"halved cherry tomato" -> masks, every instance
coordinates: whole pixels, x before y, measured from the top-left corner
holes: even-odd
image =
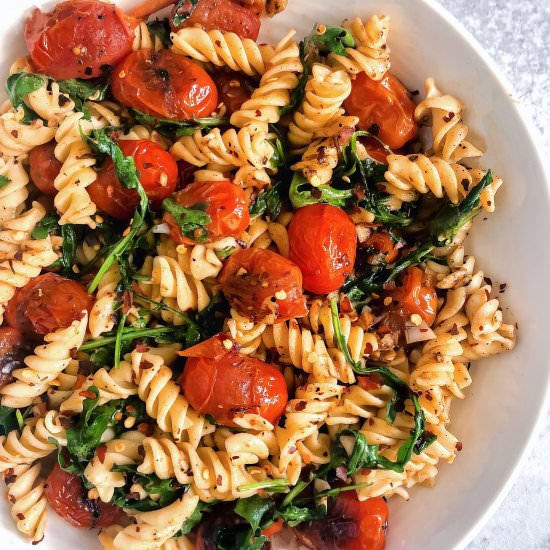
[[[404,312],[409,315],[418,314],[430,327],[435,320],[437,309],[437,295],[436,291],[429,283],[426,279],[425,274],[419,267],[410,266],[404,273],[400,279],[401,285],[388,292],[388,296],[392,297],[399,305]]]
[[[224,104],[227,110],[227,117],[240,109],[243,103],[250,98],[253,87],[253,81],[246,76],[238,73],[221,71],[217,71],[212,75],[218,91],[218,102]]]
[[[89,499],[87,495],[88,491],[79,477],[64,471],[57,463],[46,480],[44,492],[48,503],[60,517],[73,526],[79,528],[104,528],[120,522],[125,516],[124,511],[119,507],[102,501],[98,499]]]
[[[303,275],[303,288],[317,294],[326,294],[338,289],[352,272],[356,255],[356,233],[354,224],[346,213],[337,207],[325,204],[313,204],[299,209],[293,217],[288,230],[290,249],[289,257],[300,267]]]
[[[56,141],[54,141],[35,147],[30,151],[28,159],[29,163],[29,170],[31,179],[37,188],[46,195],[53,196],[58,192],[54,186],[54,182],[59,173],[62,165],[56,158],[54,153],[56,145]]]
[[[382,497],[371,498],[364,501],[359,501],[355,491],[346,491],[339,494],[335,500],[330,500],[327,518],[304,524],[296,529],[297,536],[310,548],[322,548],[328,550],[384,550],[387,528],[388,508],[386,502]]]
[[[411,99],[407,90],[399,80],[388,72],[381,81],[373,81],[363,72],[358,74],[352,85],[352,91],[348,99],[344,102],[344,106],[349,114],[360,117],[359,128],[373,132],[387,145],[393,149],[398,149],[416,136],[418,127],[414,119],[415,105]]]
[[[236,237],[242,233],[250,223],[249,208],[249,199],[243,189],[229,181],[216,181],[212,182],[196,182],[189,185],[174,195],[174,199],[180,206],[191,207],[197,204],[207,203],[206,212],[212,220],[208,225],[208,239],[211,241],[230,236]],[[171,236],[176,242],[183,243],[193,242],[183,235],[180,228],[171,214],[166,213],[163,220],[170,226]]]
[[[105,73],[132,51],[133,33],[136,21],[114,6],[97,0],[77,0],[58,3],[51,12],[44,13],[36,7],[31,17],[27,19],[25,27],[25,38],[30,55],[34,64],[39,72],[44,72],[57,80],[76,78],[90,78],[97,77]]]
[[[14,381],[12,374],[13,369],[24,367],[23,359],[27,354],[27,347],[24,343],[23,336],[17,329],[10,327],[0,327],[0,389],[6,385]]]
[[[74,281],[53,273],[47,273],[34,278],[25,286],[17,290],[16,294],[8,303],[5,314],[5,318],[8,325],[19,330],[25,337],[32,337],[38,335],[45,335],[58,329],[70,326],[73,321],[81,319],[83,309],[90,311],[93,304],[93,299],[82,285]]]
[[[257,10],[252,9],[232,0],[199,0],[198,4],[193,10],[190,16],[184,20],[182,24],[175,28],[172,23],[173,17],[177,12],[177,5],[173,8],[170,19],[173,31],[184,27],[199,26],[207,30],[219,30],[227,32],[233,32],[237,34],[242,38],[249,38],[253,40],[257,39],[259,33],[261,22]],[[190,2],[185,2],[182,7],[185,13],[189,13]]]
[[[207,117],[216,109],[218,102],[217,89],[212,79],[203,68],[186,57],[166,49],[156,52],[147,49],[131,52],[114,70],[111,88],[114,96],[120,103],[155,117],[183,121],[198,117]]]
[[[233,307],[242,315],[255,321],[278,322],[305,315],[307,310],[302,292],[302,274],[299,267],[293,262],[272,251],[256,248],[251,248],[237,251],[229,257],[220,276],[221,289],[225,296]]]
[[[393,240],[386,231],[376,231],[371,233],[365,241],[361,243],[361,248],[373,248],[384,254],[384,262],[389,264],[396,260],[398,255],[398,251]]]
[[[261,534],[266,537],[270,538],[276,534],[283,530],[284,526],[282,519],[280,519],[275,521],[270,525],[266,528],[262,530]]]
[[[361,137],[359,139],[366,149],[369,156],[376,161],[380,163],[385,164],[388,153],[382,144],[378,140],[371,137]]]
[[[139,180],[145,191],[153,208],[159,208],[163,200],[175,191],[178,180],[178,165],[171,155],[151,140],[121,140],[118,144],[125,156],[131,156],[134,160],[139,176]],[[138,191],[122,187],[116,175],[113,162],[109,159],[98,173],[97,180],[87,188],[90,196],[99,209],[116,219],[125,220],[131,217],[139,201]]]
[[[258,414],[272,423],[276,423],[286,407],[288,396],[286,385],[283,375],[273,366],[260,360],[240,354],[233,349],[227,350],[223,345],[223,341],[228,339],[221,334],[179,353],[183,356],[188,357],[181,382],[182,391],[193,408],[200,413],[210,414],[215,418],[217,423],[234,427],[234,417],[240,413],[251,413]]]

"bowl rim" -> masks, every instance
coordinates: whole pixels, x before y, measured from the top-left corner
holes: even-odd
[[[421,0],[425,7],[434,11],[437,15],[451,24],[461,37],[475,52],[483,62],[485,66],[508,96],[511,104],[525,130],[529,140],[529,146],[533,151],[541,172],[544,176],[544,184],[550,192],[550,170],[543,161],[543,154],[545,148],[542,142],[542,136],[526,109],[515,93],[513,85],[501,69],[477,39],[470,32],[457,17],[436,0]],[[521,468],[531,454],[535,441],[540,434],[546,415],[550,409],[550,375],[544,382],[546,386],[544,397],[540,403],[533,423],[527,428],[530,432],[526,443],[521,451],[519,457],[511,468],[511,472],[500,488],[490,504],[473,525],[466,531],[455,545],[455,550],[462,550],[477,536],[488,521],[497,511],[519,476]],[[550,353],[546,361],[550,371]]]

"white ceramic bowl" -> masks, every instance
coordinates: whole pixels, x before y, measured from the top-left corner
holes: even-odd
[[[550,272],[550,248],[546,241],[550,233],[550,207],[548,179],[531,129],[522,118],[511,90],[478,44],[452,16],[430,0],[289,0],[289,7],[282,15],[264,24],[263,39],[276,41],[290,28],[296,28],[300,37],[308,32],[316,21],[338,24],[345,17],[385,13],[392,17],[391,35],[392,69],[411,89],[423,89],[424,78],[433,75],[442,89],[458,96],[467,106],[466,121],[487,152],[481,161],[485,167],[493,167],[506,183],[497,196],[497,210],[486,222],[479,218],[467,249],[477,255],[479,264],[493,280],[507,283],[507,291],[501,297],[511,311],[504,310],[519,324],[519,342],[515,352],[477,363],[472,370],[473,384],[467,391],[467,399],[453,405],[451,431],[463,442],[463,450],[453,465],[441,465],[437,486],[432,489],[414,488],[410,502],[392,499],[388,549],[443,550],[463,547],[472,539],[506,493],[520,467],[541,416],[549,386],[549,361],[548,330],[545,324],[550,308],[547,276]],[[0,25],[0,68],[3,76],[16,55],[25,52],[22,37],[23,11],[37,3],[33,0],[3,1]],[[52,512],[42,549],[97,548],[99,544],[94,534],[82,532],[62,523]],[[0,540],[3,548],[22,548],[26,545],[16,532],[3,503],[0,518]],[[120,3],[123,7],[135,3],[128,0]],[[41,5],[51,6],[54,2],[37,2]]]

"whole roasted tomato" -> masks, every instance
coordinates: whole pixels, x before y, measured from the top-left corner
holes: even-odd
[[[90,311],[93,304],[93,299],[82,285],[74,281],[53,273],[47,273],[34,278],[26,285],[18,290],[14,296],[8,303],[5,314],[5,318],[8,325],[18,330],[26,337],[34,338],[38,335],[42,336],[61,328],[69,327],[73,321],[81,319],[83,310]]]
[[[114,70],[112,84],[112,93],[120,103],[152,116],[159,118],[183,121],[198,117],[207,117],[216,109],[218,102],[217,89],[212,79],[203,68],[186,57],[167,49],[156,52],[146,49],[130,53]]]
[[[182,391],[193,408],[199,412],[212,415],[219,424],[233,426],[235,416],[244,413],[255,413],[272,423],[276,423],[284,411],[288,398],[286,383],[282,373],[273,366],[258,359],[239,354],[235,349],[228,350],[224,345],[224,340],[231,342],[222,333],[179,354],[188,358],[181,381]]]
[[[339,289],[353,270],[356,253],[356,233],[354,224],[346,213],[338,207],[325,204],[312,204],[299,209],[295,214],[289,226],[288,232],[290,248],[289,258],[298,265],[303,275],[303,288],[317,294],[326,294]]]
[[[46,73],[57,80],[77,78],[93,78],[105,74],[111,67],[119,62],[132,51],[133,33],[136,21],[111,4],[95,0],[75,0],[58,3],[51,12],[43,12],[37,7],[25,24],[25,38],[28,50],[37,71]]]
[[[360,117],[359,128],[373,132],[387,145],[393,149],[399,149],[416,136],[418,128],[414,118],[415,105],[411,99],[409,93],[400,81],[388,72],[381,81],[373,81],[363,72],[358,74],[352,85],[352,92],[344,104],[348,114]]]
[[[231,305],[242,315],[255,321],[278,322],[305,315],[307,310],[302,292],[302,274],[299,268],[295,263],[272,251],[256,248],[242,249],[231,255],[224,266],[219,279],[223,293]]]

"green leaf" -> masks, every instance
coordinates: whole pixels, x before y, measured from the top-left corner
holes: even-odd
[[[178,225],[183,235],[197,242],[205,242],[208,238],[208,231],[207,227],[211,222],[211,217],[205,212],[209,205],[206,203],[198,203],[188,208],[180,205],[171,198],[166,198],[162,203],[163,210],[172,215]]]
[[[199,501],[195,509],[191,515],[184,523],[181,529],[176,537],[186,535],[192,531],[201,521],[204,514],[210,512],[212,509],[212,503],[206,503],[202,501]]]
[[[278,182],[268,190],[260,192],[253,203],[250,205],[249,212],[251,217],[257,217],[267,211],[267,212],[272,220],[276,220],[281,212],[284,198],[283,196],[284,186],[282,182]]]
[[[281,518],[285,523],[291,527],[294,527],[307,521],[313,521],[325,519],[327,512],[326,506],[319,506],[307,507],[303,506],[289,505],[277,512],[277,516]]]
[[[480,199],[482,191],[487,187],[492,184],[493,180],[492,170],[488,170],[479,183],[473,187],[465,198],[457,205],[450,202],[443,206],[430,221],[429,226],[429,231],[435,245],[442,246],[449,244],[464,225],[479,214],[481,210]]]
[[[332,322],[337,343],[338,348],[343,352],[347,362],[351,365],[354,370],[361,367],[361,363],[354,361],[352,357],[346,340],[343,334],[341,329],[339,316],[337,298],[331,298],[330,303],[331,314]]]
[[[75,110],[84,112],[85,117],[89,119],[89,112],[85,104],[85,100],[102,101],[105,99],[109,86],[109,81],[104,78],[86,80],[80,79],[75,79],[61,80],[57,82],[61,92],[69,96],[75,104]]]
[[[267,498],[263,498],[258,495],[254,495],[250,497],[238,500],[234,510],[236,514],[248,521],[253,532],[256,533],[260,527],[262,519],[267,512],[274,507],[275,504],[273,500]]]
[[[88,288],[90,293],[94,293],[105,274],[115,262],[123,264],[127,255],[131,252],[134,247],[135,241],[148,213],[149,201],[146,193],[140,183],[133,157],[125,157],[120,148],[108,135],[104,129],[91,131],[90,136],[84,136],[94,151],[110,156],[113,161],[116,175],[123,187],[136,190],[139,196],[139,203],[134,213],[129,230],[126,235],[112,245],[103,263]]]
[[[150,35],[153,37],[159,38],[165,48],[169,48],[171,46],[171,42],[170,35],[171,31],[169,21],[167,17],[163,19],[157,19],[153,21],[148,22],[147,25]]]
[[[221,117],[210,117],[194,118],[190,120],[183,121],[179,121],[167,119],[160,119],[150,115],[146,114],[135,109],[131,110],[139,123],[154,129],[163,135],[177,138],[192,134],[198,129],[202,130],[227,125],[229,122],[227,118]]]
[[[300,76],[296,87],[291,91],[289,104],[280,108],[280,115],[281,117],[298,109],[302,102],[305,92],[305,88],[311,71],[310,69],[310,65],[307,61],[307,57],[309,52],[310,47],[314,47],[313,42],[306,40],[300,42],[299,51],[300,49],[300,60],[302,64],[303,70],[302,74]]]
[[[18,429],[18,423],[16,415],[17,409],[0,405],[0,435],[6,435],[13,430]]]
[[[176,3],[172,12],[172,24],[174,28],[176,28],[183,24],[185,20],[189,18],[192,14],[197,5],[199,0],[178,0]]]
[[[290,185],[289,195],[292,206],[296,209],[312,204],[321,203],[326,203],[340,207],[345,207],[347,203],[354,195],[352,189],[337,189],[327,184],[316,187],[311,186],[305,177],[301,172],[295,172]]]
[[[48,214],[39,222],[33,230],[31,234],[33,239],[44,239],[48,237],[49,233],[58,230],[60,226],[58,224],[59,217],[55,214]]]
[[[24,112],[23,123],[28,124],[39,117],[36,113],[25,104],[24,100],[27,95],[43,87],[47,81],[43,76],[30,73],[14,73],[8,77],[6,84],[6,92],[10,101],[15,109],[22,108]]]
[[[251,490],[256,490],[261,489],[267,492],[285,492],[289,484],[288,480],[284,478],[277,478],[275,479],[268,479],[252,483],[242,485],[238,487],[238,492],[245,492]]]
[[[354,39],[349,31],[341,27],[329,25],[322,25],[316,24],[309,37],[317,46],[321,53],[328,53],[333,52],[339,55],[346,55],[346,48],[354,48],[356,44]]]
[[[11,183],[11,180],[5,176],[4,175],[0,175],[0,189],[1,189]]]

